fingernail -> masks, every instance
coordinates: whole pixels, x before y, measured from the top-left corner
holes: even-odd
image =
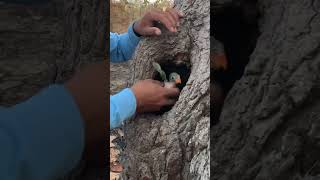
[[[175,32],[175,28],[173,27],[171,27],[171,31],[174,32]]]
[[[179,11],[180,12],[178,12],[181,17],[185,16],[184,15],[183,13]]]
[[[178,21],[177,24],[178,28],[180,25],[180,23]]]

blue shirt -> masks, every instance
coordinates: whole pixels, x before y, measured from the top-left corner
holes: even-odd
[[[79,162],[82,156],[85,141],[84,132],[84,124],[78,108],[69,92],[65,89],[63,85],[52,85],[47,88],[28,100],[9,108],[0,108],[0,180],[55,180],[64,176],[72,170]],[[12,2],[25,3],[33,3],[48,0],[16,0]]]
[[[84,133],[84,123],[78,108],[71,95],[63,85],[51,85],[36,95],[24,102],[9,108],[0,108],[0,180],[54,180],[65,175],[73,169],[79,162],[82,156],[85,140]],[[130,117],[135,113],[136,105],[135,97],[130,89],[125,89],[110,98],[110,113],[111,127],[118,127],[126,119]],[[126,33],[121,35],[110,33],[110,53],[112,62],[121,62],[130,59],[140,39],[134,33],[131,25]]]
[[[136,108],[136,100],[134,94],[130,88],[126,88],[117,94],[110,97],[110,129],[118,127],[127,119],[131,117],[135,114]],[[140,38],[136,36],[136,35],[133,31],[133,27],[134,26],[130,25],[127,33],[122,34],[110,33],[110,58],[111,62],[123,62],[129,60],[132,56],[135,50],[135,49],[139,42]]]
[[[80,162],[84,148],[84,124],[77,106],[72,97],[63,85],[52,85],[47,88],[23,103],[18,104],[10,108],[4,108],[0,109],[0,180],[52,180],[67,174]]]

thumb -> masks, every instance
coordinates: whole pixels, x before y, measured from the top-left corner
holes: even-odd
[[[159,28],[155,27],[149,27],[145,29],[145,34],[148,36],[152,36],[156,35],[157,36],[161,35],[161,30]]]
[[[174,105],[175,104],[177,100],[173,99],[167,99],[164,103],[164,105]]]

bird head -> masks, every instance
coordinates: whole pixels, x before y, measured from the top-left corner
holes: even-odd
[[[211,47],[210,45],[210,58],[211,64],[210,62],[211,68],[212,68],[217,71],[222,70],[224,71],[228,69],[228,61],[223,43],[217,40],[212,36],[210,38]]]
[[[175,72],[171,73],[170,72],[169,78],[169,82],[174,82],[176,84],[181,84],[181,78],[179,74]]]
[[[228,66],[228,61],[226,55],[223,53],[220,54],[212,55],[210,58],[212,62],[211,63],[211,68],[213,68],[215,70],[225,70],[223,71],[227,70]]]

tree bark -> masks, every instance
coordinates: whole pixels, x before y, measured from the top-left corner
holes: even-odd
[[[73,72],[79,68],[83,64],[105,60],[107,49],[107,23],[109,18],[108,13],[108,1],[102,0],[74,0],[72,1],[54,0],[47,3],[36,4],[0,4],[0,105],[5,106],[11,106],[24,101],[36,94],[42,89],[53,83],[63,83],[72,76]],[[90,168],[81,168],[78,169],[65,179],[98,179],[105,175],[105,171],[96,171],[100,168],[94,167]]]
[[[25,100],[38,92],[42,88],[55,81],[57,74],[57,70],[56,61],[62,58],[58,55],[62,50],[63,27],[62,22],[53,11],[49,11],[48,4],[39,6],[33,5],[2,4],[0,7],[1,18],[0,33],[0,73],[1,71],[0,80],[0,104],[3,106],[11,106]],[[37,16],[31,13],[37,11]]]
[[[319,154],[320,146],[320,136],[319,132],[320,122],[320,98],[319,94],[320,82],[320,2],[315,0],[294,0],[290,1],[274,0],[258,0],[257,5],[261,14],[259,21],[260,35],[253,53],[241,79],[234,84],[225,101],[220,120],[211,130],[212,150],[211,159],[211,179],[225,180],[230,179],[244,180],[309,179],[320,179],[320,158]],[[213,0],[212,2],[219,3],[223,6],[231,2]]]
[[[157,62],[161,64],[169,63],[174,66],[181,64],[187,65],[190,69],[190,75],[185,87],[182,90],[179,99],[171,110],[161,115],[149,114],[139,114],[124,126],[126,145],[122,158],[123,158],[124,171],[122,174],[122,179],[209,179],[209,125],[210,107],[209,96],[210,77],[209,60],[209,39],[210,1],[193,0],[195,1],[181,1],[176,5],[185,15],[178,33],[169,33],[163,29],[163,34],[159,37],[143,39],[140,43],[131,64],[131,78],[128,85],[133,85],[136,81],[156,77],[156,72],[152,66],[152,62]]]
[[[76,67],[82,64],[86,64],[92,62],[96,62],[105,60],[107,52],[107,44],[109,37],[107,34],[107,24],[109,17],[109,2],[102,0],[76,0],[74,1],[64,1],[64,17],[65,15],[64,23],[63,52],[63,57],[62,61],[57,62],[59,68],[57,80],[58,82],[63,81],[67,78],[72,74]]]
[[[35,4],[24,5],[18,4],[5,4],[0,5],[1,20],[0,29],[0,104],[4,106],[11,106],[27,99],[34,95],[43,88],[53,83],[61,83],[67,80],[81,64],[104,60],[106,51],[108,9],[106,1],[99,0],[71,1],[55,0],[41,5]]]

